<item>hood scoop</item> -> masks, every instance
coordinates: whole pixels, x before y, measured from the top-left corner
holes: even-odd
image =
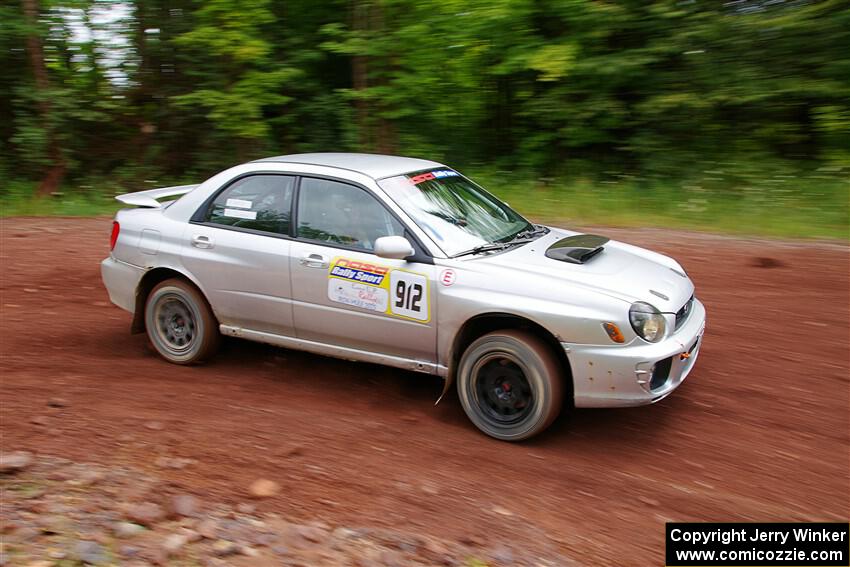
[[[604,250],[603,245],[609,241],[609,238],[601,236],[589,234],[583,234],[564,238],[556,242],[546,250],[545,256],[557,260],[575,264],[583,264]]]

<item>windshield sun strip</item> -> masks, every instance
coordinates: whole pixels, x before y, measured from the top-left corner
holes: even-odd
[[[443,180],[455,179],[466,183],[495,208],[502,210],[507,217],[513,217],[515,222],[523,221],[525,225],[520,229],[498,238],[487,239],[483,235],[469,232],[471,236],[482,239],[483,245],[509,242],[517,238],[521,233],[533,233],[538,227],[509,206],[509,205],[475,182],[462,174],[443,165],[443,167],[425,169],[392,176],[388,176],[377,180],[379,185],[393,202],[404,211],[418,229],[429,235],[429,240],[448,257],[453,258],[470,250],[466,250],[452,254],[437,241],[446,239],[436,238],[428,232],[435,229],[420,220],[416,215],[409,212],[408,207],[395,196],[392,187],[388,187],[386,182],[391,182],[404,180],[415,187],[427,182],[439,182]],[[467,226],[464,224],[454,223],[458,226]]]

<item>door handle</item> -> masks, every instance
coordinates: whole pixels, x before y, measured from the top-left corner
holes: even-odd
[[[213,242],[211,238],[205,235],[193,235],[191,241],[192,246],[197,248],[208,249],[213,247]]]
[[[305,255],[300,258],[300,262],[302,266],[313,268],[317,268],[324,269],[328,268],[329,262],[327,258],[322,255],[315,253]]]

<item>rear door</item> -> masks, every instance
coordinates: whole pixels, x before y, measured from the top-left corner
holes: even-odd
[[[300,184],[296,217],[297,237],[292,244],[290,266],[292,282],[294,324],[298,338],[378,353],[429,362],[435,362],[436,346],[434,264],[380,258],[373,253],[375,240],[382,236],[398,235],[410,237],[402,225],[373,194],[361,187],[334,180],[303,177]]]
[[[200,282],[221,324],[284,335],[293,335],[289,256],[292,242],[290,236],[293,195],[297,178],[289,175],[255,174],[238,178],[227,185],[196,215],[184,234],[183,263]]]

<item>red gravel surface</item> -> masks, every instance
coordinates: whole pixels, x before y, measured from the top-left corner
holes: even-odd
[[[652,230],[605,230],[609,236],[674,255],[690,273],[708,310],[707,333],[696,370],[673,395],[654,406],[619,410],[579,410],[560,418],[549,432],[525,444],[508,444],[484,437],[467,420],[454,396],[434,406],[442,385],[439,379],[382,367],[341,361],[234,340],[228,341],[219,356],[205,366],[184,368],[165,363],[150,351],[144,335],[129,335],[130,315],[111,305],[99,278],[99,261],[108,254],[109,219],[19,219],[0,220],[1,408],[2,450],[27,450],[79,460],[155,469],[164,458],[189,459],[188,467],[157,470],[170,483],[199,496],[228,501],[246,500],[249,485],[260,477],[280,482],[284,490],[258,506],[292,517],[351,526],[396,527],[489,547],[501,544],[571,557],[579,564],[663,565],[665,521],[847,521],[850,498],[848,275],[848,247],[838,244],[771,242]]]

